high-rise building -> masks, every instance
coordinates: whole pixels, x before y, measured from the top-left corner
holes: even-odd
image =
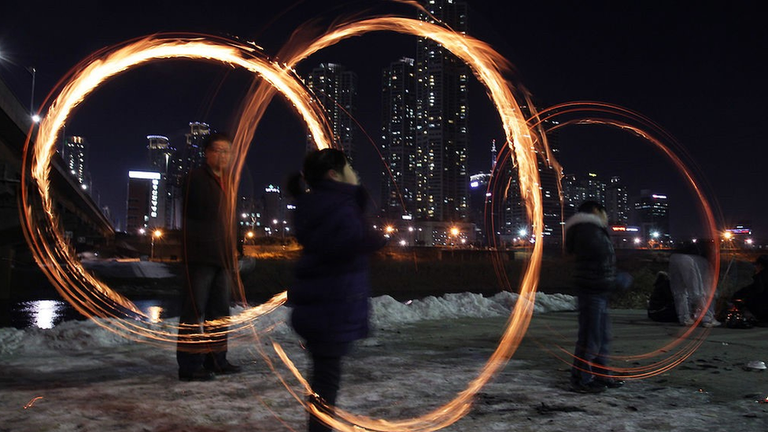
[[[157,169],[165,174],[166,190],[166,212],[167,228],[174,229],[181,229],[182,195],[184,181],[191,170],[201,166],[204,162],[203,144],[212,131],[208,124],[200,122],[189,122],[189,132],[185,134],[186,141],[180,147],[174,148],[167,172]]]
[[[487,245],[491,234],[491,230],[495,223],[493,223],[493,215],[496,214],[491,207],[493,195],[489,190],[489,184],[493,175],[481,172],[470,176],[469,193],[469,221],[475,224],[479,229],[479,236],[483,243]]]
[[[417,203],[423,202],[422,190],[419,186],[417,175],[420,171],[422,157],[415,144],[414,136],[416,129],[416,101],[414,59],[402,58],[383,71],[382,84],[382,117],[381,155],[388,168],[382,171],[381,186],[381,209],[384,216],[390,219],[399,219],[403,216],[412,217],[417,213]]]
[[[265,188],[263,198],[262,196],[263,208],[262,220],[265,232],[269,236],[280,236],[284,238],[286,234],[285,229],[287,225],[286,214],[286,205],[279,187],[270,185]]]
[[[609,224],[614,225],[627,225],[629,218],[629,206],[627,189],[623,184],[619,176],[612,176],[609,182],[605,189],[605,205],[608,217]]]
[[[160,135],[147,135],[148,145],[147,144],[149,163],[151,168],[159,172],[167,175],[169,173],[175,149],[171,147],[169,139],[167,137]]]
[[[642,233],[646,242],[659,242],[663,243],[670,240],[669,209],[669,205],[667,196],[662,194],[653,193],[649,190],[642,190],[640,198],[635,202],[635,213],[637,220],[637,224],[641,226]]]
[[[165,210],[162,199],[165,195],[165,184],[162,180],[162,176],[159,172],[143,171],[129,171],[127,198],[126,231],[131,234],[139,234],[155,228],[166,227]]]
[[[185,134],[186,140],[185,144],[175,149],[173,156],[173,160],[170,167],[169,177],[176,186],[181,186],[184,180],[191,169],[201,166],[204,160],[203,149],[204,141],[211,132],[209,124],[198,122],[189,122],[190,131]]]
[[[423,154],[421,180],[425,181],[424,201],[417,208],[416,219],[463,222],[468,218],[468,175],[467,168],[468,126],[468,101],[469,67],[437,42],[426,38],[418,38],[416,60],[417,124],[416,145]],[[468,27],[466,3],[462,1],[442,0],[430,0],[423,3],[425,11],[419,13],[419,20],[433,23],[438,20],[459,33],[466,33]]]
[[[575,213],[580,204],[587,200],[587,194],[586,189],[584,186],[574,174],[565,174],[561,181],[564,198],[564,206],[569,209],[571,214]]]
[[[78,182],[84,189],[88,189],[89,184],[88,180],[87,163],[88,148],[89,146],[87,141],[84,137],[78,136],[69,136],[64,139],[62,151],[62,155],[65,165],[69,172]]]
[[[307,85],[314,95],[323,106],[331,124],[335,140],[350,160],[354,160],[356,151],[354,143],[356,127],[354,120],[356,113],[358,79],[356,72],[348,71],[343,65],[331,63],[322,63],[308,74],[306,81]],[[308,149],[314,149],[314,142],[310,138],[307,143]]]
[[[586,192],[586,199],[598,202],[605,207],[605,194],[606,186],[604,182],[600,181],[597,174],[591,172],[587,174],[587,178],[583,182],[584,187]]]

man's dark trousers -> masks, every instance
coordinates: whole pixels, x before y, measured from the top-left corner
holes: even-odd
[[[227,269],[214,265],[189,263],[187,267],[188,271],[185,298],[179,320],[180,324],[191,324],[196,326],[188,328],[179,328],[180,335],[200,334],[202,322],[220,319],[229,316],[230,284],[230,275]],[[207,369],[212,369],[219,365],[225,364],[227,345],[226,327],[217,327],[217,337],[207,334],[209,329],[202,329],[206,333],[203,337],[211,341],[194,347],[178,345],[177,350],[177,359],[180,373],[192,373],[204,365]]]

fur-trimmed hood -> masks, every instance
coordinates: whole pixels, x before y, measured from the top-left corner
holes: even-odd
[[[585,223],[590,223],[598,226],[602,228],[607,228],[607,224],[603,222],[602,218],[592,213],[586,213],[580,212],[575,214],[568,219],[565,224],[565,231],[578,224]]]

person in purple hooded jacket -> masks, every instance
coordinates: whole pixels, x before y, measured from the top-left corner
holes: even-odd
[[[352,342],[367,337],[369,330],[369,299],[370,295],[369,256],[385,245],[385,238],[370,227],[363,216],[369,197],[342,151],[334,149],[324,149],[307,154],[303,167],[303,176],[297,175],[289,179],[288,190],[296,199],[296,210],[294,220],[296,238],[303,248],[301,255],[295,267],[295,282],[288,290],[288,304],[292,307],[291,322],[294,329],[304,340],[312,359],[313,368],[310,383],[315,394],[310,397],[311,402],[318,399],[333,407],[340,385],[342,359],[349,351]],[[309,422],[309,431],[331,431],[327,426],[311,415]],[[301,182],[302,177],[309,191]]]

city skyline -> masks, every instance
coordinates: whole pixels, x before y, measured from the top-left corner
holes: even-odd
[[[671,132],[690,155],[697,173],[702,173],[704,187],[719,203],[725,226],[750,220],[759,237],[766,237],[768,214],[760,174],[767,150],[759,128],[760,98],[765,89],[758,79],[763,68],[749,56],[765,46],[765,38],[744,6],[700,6],[696,9],[668,5],[658,10],[651,4],[618,6],[609,10],[593,5],[571,5],[566,1],[556,7],[521,4],[513,26],[499,9],[503,3],[470,1],[469,34],[487,42],[509,59],[516,68],[513,78],[525,84],[540,107],[571,100],[599,100],[637,110]],[[159,31],[194,31],[238,36],[255,42],[274,55],[297,25],[315,16],[338,17],[345,6],[321,2],[295,2],[285,6],[243,10],[239,16],[215,9],[195,16],[178,3],[165,2],[133,20],[123,17],[120,5],[93,10],[52,4],[34,7],[19,2],[4,19],[0,40],[0,56],[13,62],[0,60],[0,73],[25,106],[29,96],[30,66],[36,67],[36,105],[70,67],[100,48]],[[93,163],[109,156],[130,163],[127,148],[145,146],[147,134],[165,135],[177,144],[190,121],[202,121],[229,132],[243,88],[247,88],[249,76],[240,71],[194,62],[173,61],[146,65],[105,85],[86,100],[67,126],[66,135],[85,137],[90,144],[94,188],[112,197],[98,181],[116,171],[115,163]],[[560,140],[560,160],[566,172],[599,172],[601,176],[620,175],[630,188],[658,190],[680,202],[683,212],[696,205],[691,192],[659,152],[622,132],[568,130]],[[242,176],[254,191],[264,184],[279,182],[289,173],[298,169],[305,140],[300,123],[280,100],[259,127],[255,145],[249,154],[248,172]],[[397,59],[413,54],[415,43],[407,38],[381,34],[329,49],[299,65],[309,69],[320,62],[338,62],[357,72],[362,80],[380,81],[381,70]],[[492,140],[503,141],[497,116],[476,81],[471,81],[469,174],[487,169],[487,153],[483,150]],[[359,170],[374,192],[379,171],[374,150],[363,146]],[[359,119],[373,137],[378,136],[379,107],[360,110]],[[684,214],[674,208],[672,225],[685,227],[696,214]],[[72,23],[66,32],[51,33],[58,22]],[[360,88],[361,99],[370,99],[373,91]],[[169,17],[166,22],[149,19],[156,14]],[[266,167],[264,162],[281,160],[281,166]],[[93,22],[101,22],[105,28],[88,30]],[[362,49],[375,46],[375,54]],[[356,65],[347,59],[360,57]],[[608,174],[605,165],[617,169]]]

